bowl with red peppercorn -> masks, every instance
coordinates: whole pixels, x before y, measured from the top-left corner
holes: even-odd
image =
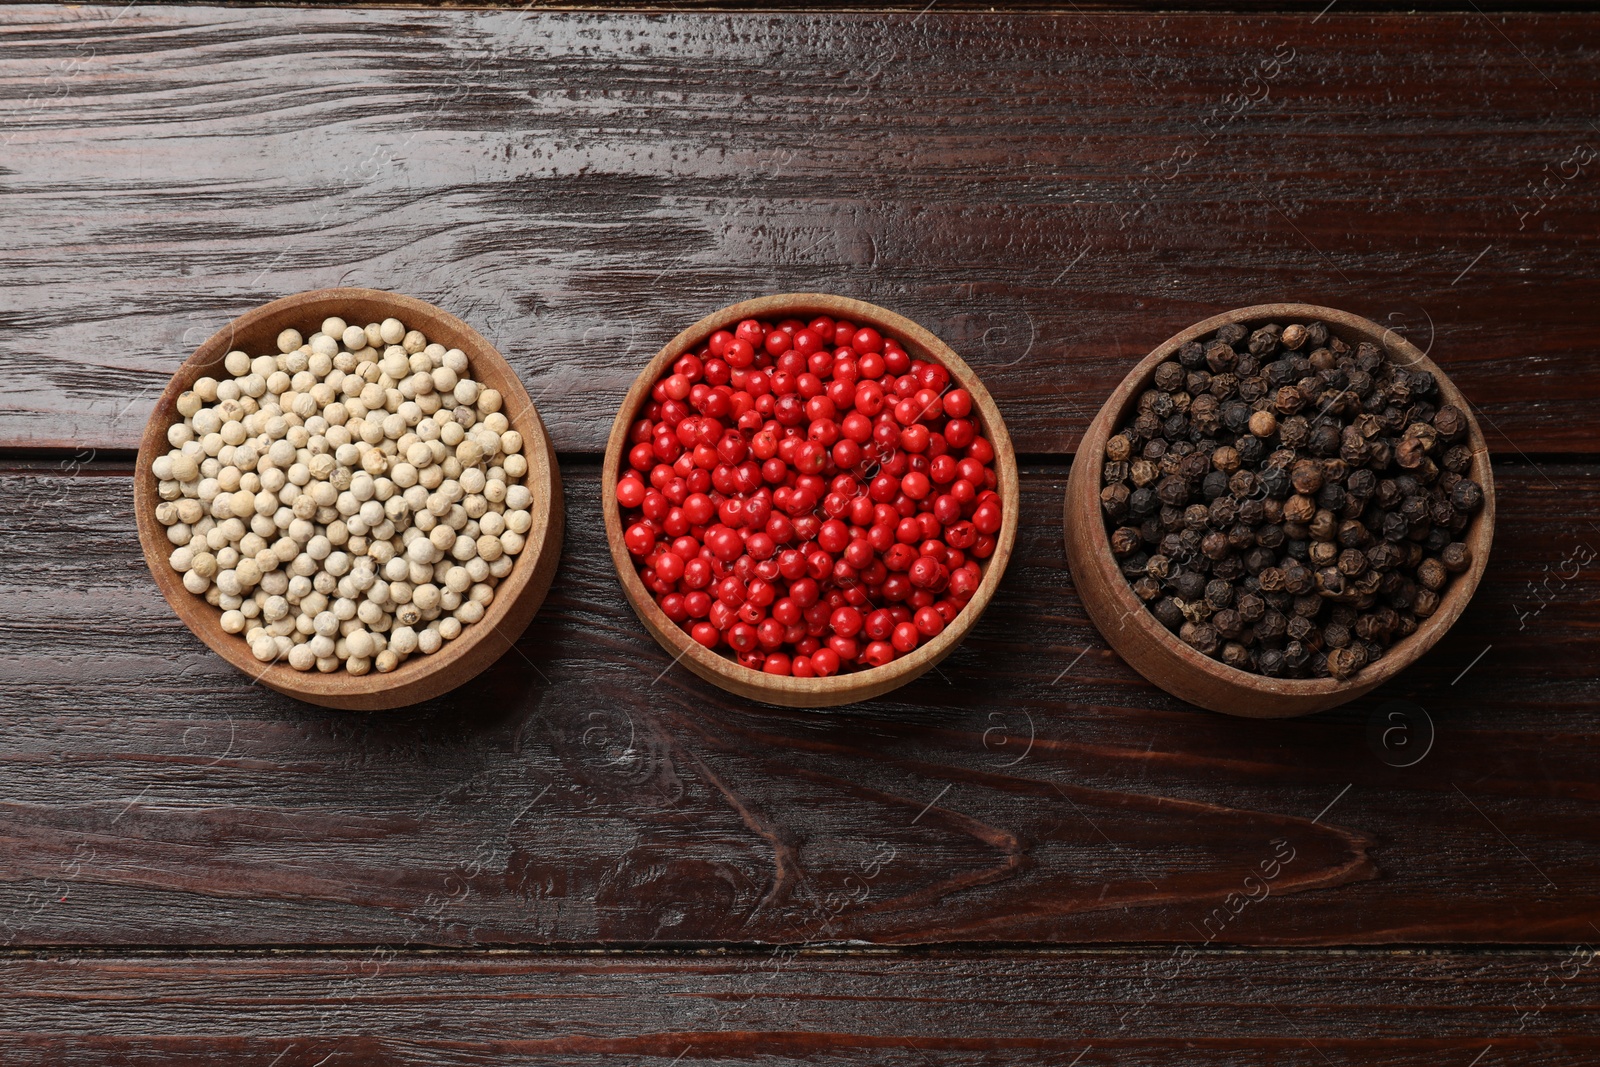
[[[925,673],[958,645],[988,605],[1009,559],[1017,527],[1020,493],[1014,453],[999,411],[973,371],[941,340],[909,319],[869,303],[825,294],[787,294],[744,301],[708,315],[669,342],[640,374],[617,413],[601,476],[607,535],[625,594],[648,631],[694,673],[735,694],[791,708],[834,706],[881,695]]]
[[[1433,362],[1397,333],[1350,313],[1304,304],[1269,304],[1238,309],[1200,322],[1163,343],[1135,367],[1098,413],[1077,452],[1065,498],[1066,549],[1073,579],[1090,617],[1120,655],[1147,679],[1189,702],[1224,713],[1261,718],[1308,714],[1344,703],[1392,678],[1432,648],[1465,609],[1486,567],[1494,528],[1494,491],[1488,451],[1467,401]]]

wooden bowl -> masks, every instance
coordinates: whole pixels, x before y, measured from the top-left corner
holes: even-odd
[[[647,629],[669,654],[702,678],[736,695],[788,707],[829,707],[877,697],[915,679],[944,659],[961,641],[982,614],[998,586],[1011,554],[1018,524],[1019,484],[1014,451],[997,406],[972,369],[938,338],[909,319],[869,303],[833,295],[804,293],[776,295],[740,302],[710,314],[674,337],[640,373],[619,409],[609,439],[602,472],[602,495],[607,536],[621,584],[631,605]],[[621,511],[615,492],[629,432],[655,381],[684,353],[699,347],[718,329],[731,328],[743,319],[809,318],[820,314],[874,328],[900,342],[911,357],[942,364],[957,384],[973,396],[974,414],[995,451],[996,489],[1002,500],[1003,519],[994,554],[982,564],[983,577],[977,592],[954,621],[936,637],[884,666],[817,679],[771,675],[745,667],[723,653],[705,648],[664,613],[644,585],[624,541]]]
[[[563,537],[564,515],[559,469],[541,420],[512,368],[482,336],[458,319],[420,300],[371,289],[337,288],[302,293],[268,303],[237,318],[201,345],[173,376],[150,417],[141,442],[134,479],[135,511],[144,557],[161,592],[184,623],[208,646],[252,679],[282,693],[321,706],[352,710],[380,710],[416,703],[449,691],[477,675],[503,654],[522,633],[544,599],[556,569]],[[502,579],[484,616],[431,656],[416,652],[390,673],[300,672],[282,662],[264,665],[255,659],[242,636],[222,631],[219,610],[188,591],[167,560],[173,548],[153,513],[159,497],[151,462],[168,451],[167,428],[178,419],[175,405],[180,395],[202,376],[227,376],[222,364],[227,352],[239,348],[253,355],[276,352],[276,337],[284,328],[297,328],[309,337],[325,318],[336,315],[361,324],[393,317],[425,333],[430,341],[461,349],[469,358],[472,378],[501,392],[508,421],[522,435],[529,468],[523,482],[532,493],[532,525],[511,573]]]
[[[1492,472],[1485,442],[1469,405],[1446,375],[1406,339],[1362,317],[1329,308],[1300,304],[1267,304],[1233,310],[1193,325],[1160,345],[1133,369],[1101,409],[1082,440],[1071,469],[1065,499],[1064,518],[1067,557],[1075,585],[1092,620],[1113,647],[1139,674],[1168,692],[1201,707],[1233,715],[1262,718],[1293,717],[1327,709],[1360,696],[1399,673],[1433,647],[1465,609],[1486,568],[1493,535],[1495,507]],[[1411,635],[1388,649],[1382,657],[1349,679],[1275,679],[1230,667],[1188,647],[1144,607],[1112,555],[1099,499],[1106,441],[1133,409],[1161,363],[1173,357],[1183,344],[1203,337],[1230,323],[1259,324],[1324,321],[1331,333],[1352,345],[1365,340],[1378,344],[1400,365],[1433,373],[1443,398],[1467,415],[1469,444],[1474,454],[1471,477],[1483,487],[1483,504],[1462,536],[1472,553],[1470,569],[1452,577],[1438,609]]]

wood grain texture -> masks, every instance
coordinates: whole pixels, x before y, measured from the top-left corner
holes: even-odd
[[[678,330],[713,308],[767,292],[818,290],[855,295],[903,313],[938,333],[985,377],[1025,455],[1068,451],[1131,362],[1183,326],[1228,308],[1277,299],[1329,303],[1396,327],[1437,359],[1478,406],[1496,450],[1599,452],[1592,274],[1600,224],[1594,108],[1600,77],[1594,15],[1241,15],[607,13],[3,6],[0,10],[0,286],[6,374],[0,401],[0,446],[130,447],[167,374],[229,317],[288,292],[329,285],[379,286],[434,301],[483,332],[516,365],[563,451],[598,452],[615,406],[640,365]]]
[[[453,694],[405,712],[329,713],[250,686],[183,629],[154,592],[133,532],[127,466],[31,467],[0,475],[0,605],[0,776],[0,944],[384,944],[405,945],[748,942],[1202,941],[1262,945],[1423,942],[1568,942],[1590,939],[1600,916],[1600,709],[1593,700],[1600,534],[1600,467],[1572,464],[1498,467],[1502,530],[1486,580],[1455,630],[1411,671],[1347,708],[1299,720],[1249,722],[1198,711],[1152,688],[1116,658],[1090,624],[1066,574],[1058,532],[1065,466],[1025,469],[1021,534],[1001,591],[967,641],[935,671],[884,699],[829,713],[786,711],[740,702],[673,666],[626,606],[601,534],[597,462],[564,456],[570,533],[556,584],[514,653]],[[1415,701],[1397,736],[1385,701]]]
[[[150,1067],[225,1062],[243,1067],[312,1067],[319,1063],[589,1067],[596,1065],[836,1064],[902,1067],[1045,1064],[1237,1067],[1379,1063],[1392,1067],[1511,1063],[1539,1067],[1578,1067],[1600,1056],[1592,1019],[1600,1006],[1600,969],[1587,948],[1467,955],[1451,952],[1175,954],[1162,950],[884,956],[824,952],[673,956],[399,955],[383,949],[339,954],[0,958],[9,1014],[0,1023],[0,1054],[11,1067],[53,1067],[58,1064]]]

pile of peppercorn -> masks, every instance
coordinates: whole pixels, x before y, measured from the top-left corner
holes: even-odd
[[[1113,551],[1135,592],[1159,620],[1191,647],[1232,667],[1273,677],[1351,677],[1436,611],[1451,574],[1467,570],[1472,560],[1461,535],[1482,503],[1483,489],[1466,475],[1473,461],[1464,412],[1441,401],[1433,374],[1398,366],[1374,343],[1346,344],[1320,322],[1283,326],[1226,324],[1207,340],[1189,342],[1155,371],[1152,387],[1140,394],[1135,417],[1107,441],[1101,498]]]

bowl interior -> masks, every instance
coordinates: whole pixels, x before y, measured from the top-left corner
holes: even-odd
[[[487,638],[508,642],[496,630],[528,586],[550,527],[553,485],[551,451],[544,428],[514,370],[482,336],[452,315],[414,298],[369,289],[329,289],[285,297],[244,314],[203,343],[174,374],[147,423],[135,469],[135,506],[145,558],[164,596],[200,640],[239,669],[275,689],[316,702],[365,694],[381,707],[385,693],[400,696],[423,680],[457,668]],[[461,349],[469,358],[470,374],[479,382],[500,391],[509,423],[522,434],[529,468],[521,483],[530,489],[533,524],[511,573],[502,579],[484,617],[433,655],[415,654],[390,673],[300,672],[282,663],[263,664],[256,660],[240,635],[227,634],[220,626],[220,611],[186,589],[167,559],[173,547],[153,515],[158,493],[150,463],[167,450],[166,430],[178,418],[175,402],[203,376],[228,376],[222,364],[227,353],[238,348],[253,356],[277,351],[276,336],[286,328],[296,328],[309,337],[326,317],[337,315],[359,325],[395,316],[408,328],[420,329],[430,341]]]
[[[733,683],[738,691],[757,692],[776,703],[817,706],[868,698],[916,677],[944,658],[960,641],[991,600],[1013,546],[1018,523],[1019,483],[1014,451],[997,406],[972,369],[935,335],[903,316],[863,301],[824,294],[783,294],[740,302],[708,315],[673,338],[639,374],[619,410],[608,443],[602,475],[602,492],[608,540],[625,593],[647,628],[670,651],[691,662],[702,676]],[[995,552],[980,565],[984,575],[978,590],[955,621],[932,640],[886,665],[819,679],[764,674],[695,642],[685,630],[666,616],[639,577],[636,565],[626,548],[615,491],[630,428],[654,383],[679,356],[702,345],[717,329],[730,328],[743,319],[811,318],[820,315],[871,326],[898,340],[913,358],[939,363],[949,371],[953,380],[972,394],[976,417],[995,450],[996,489],[1002,500],[1003,518]]]
[[[1436,364],[1402,336],[1361,317],[1335,309],[1305,304],[1264,304],[1229,311],[1193,325],[1157,347],[1131,371],[1098,414],[1080,446],[1074,463],[1086,463],[1092,492],[1085,489],[1076,536],[1087,537],[1104,574],[1116,578],[1106,582],[1122,609],[1171,653],[1197,672],[1225,677],[1232,685],[1276,696],[1318,698],[1344,693],[1359,695],[1396,674],[1429,650],[1463,612],[1484,573],[1492,539],[1495,513],[1493,479],[1487,447],[1470,405]],[[1468,443],[1474,454],[1471,476],[1484,490],[1484,502],[1461,537],[1473,552],[1469,569],[1452,577],[1439,606],[1412,634],[1388,648],[1383,656],[1348,679],[1276,679],[1230,667],[1187,646],[1153,616],[1135,594],[1113,557],[1098,498],[1106,442],[1135,409],[1139,395],[1150,386],[1158,365],[1174,357],[1183,344],[1205,337],[1230,322],[1255,327],[1269,323],[1323,321],[1334,335],[1352,345],[1365,340],[1382,346],[1391,360],[1408,369],[1429,371],[1437,379],[1442,398],[1467,415]]]

